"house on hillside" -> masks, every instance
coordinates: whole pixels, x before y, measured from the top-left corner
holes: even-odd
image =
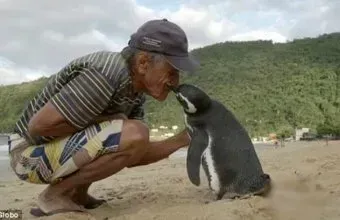
[[[295,129],[295,140],[298,141],[302,138],[304,133],[307,133],[311,130],[308,128],[298,128],[300,129]]]

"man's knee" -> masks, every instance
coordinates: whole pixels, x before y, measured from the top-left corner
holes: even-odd
[[[149,130],[147,126],[141,122],[137,120],[125,120],[123,125],[121,139],[120,144],[121,149],[128,150],[138,151],[142,151],[146,150],[149,142]]]

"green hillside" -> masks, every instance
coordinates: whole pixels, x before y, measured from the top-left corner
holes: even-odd
[[[312,38],[298,39],[288,43],[274,44],[270,41],[236,42],[229,42],[219,43],[192,51],[192,53],[200,59],[202,67],[198,75],[190,77],[183,77],[183,82],[195,84],[205,90],[208,94],[222,102],[233,111],[252,136],[263,135],[283,129],[292,129],[296,127],[309,127],[315,129],[321,124],[327,124],[331,126],[340,128],[340,33],[334,33]],[[30,83],[0,87],[0,101],[2,110],[0,114],[0,131],[8,131],[13,125],[25,104],[43,85],[47,79],[41,79]],[[147,119],[150,125],[178,125],[183,128],[183,113],[179,105],[171,94],[170,99],[160,104],[148,98],[147,104]]]

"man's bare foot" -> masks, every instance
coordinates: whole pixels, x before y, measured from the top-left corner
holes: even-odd
[[[89,209],[93,209],[98,207],[106,202],[106,200],[102,199],[97,199],[93,197],[86,192],[80,192],[74,191],[71,195],[72,201],[79,205],[81,205],[85,207],[83,208]]]
[[[50,187],[47,187],[38,197],[37,206],[38,204],[39,209],[32,209],[31,212],[32,215],[40,216],[43,215],[50,215],[63,212],[85,212],[85,210],[79,205],[75,203],[71,200],[71,198],[66,195],[61,194],[57,194],[50,190]]]

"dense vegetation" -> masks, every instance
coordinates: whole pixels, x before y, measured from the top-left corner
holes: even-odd
[[[234,42],[225,42],[212,45],[192,51],[194,55],[200,59],[202,67],[196,76],[183,76],[182,82],[193,83],[206,91],[212,97],[220,101],[233,111],[252,136],[263,136],[273,132],[290,131],[298,127],[308,127],[321,132],[339,133],[340,129],[340,33],[334,33],[320,36],[316,38],[297,39],[287,43],[274,44],[270,41]],[[0,101],[1,105],[0,120],[0,130],[4,132],[11,129],[25,103],[43,86],[47,79],[41,79],[37,81],[18,85],[4,86],[0,88]],[[171,94],[169,99],[163,103],[159,103],[149,98],[146,105],[148,123],[155,126],[164,125],[170,126],[175,124],[183,127],[183,115],[182,110]]]

